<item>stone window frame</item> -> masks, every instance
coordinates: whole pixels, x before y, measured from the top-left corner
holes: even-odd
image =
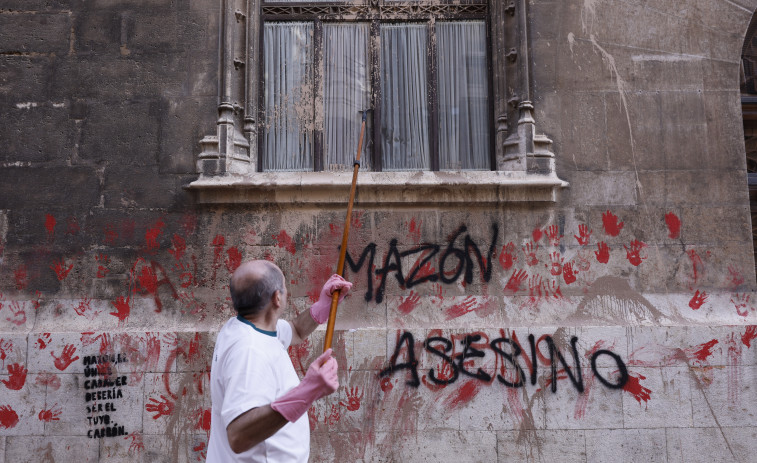
[[[490,46],[493,51],[490,64],[493,116],[495,167],[490,171],[447,171],[361,172],[358,182],[358,203],[364,206],[374,204],[388,205],[479,204],[525,201],[531,202],[556,201],[557,191],[569,185],[557,177],[552,142],[547,136],[537,133],[532,94],[527,0],[488,0]],[[196,192],[198,202],[206,204],[233,203],[256,204],[343,204],[351,182],[351,172],[258,172],[259,64],[263,8],[293,8],[285,3],[274,4],[258,0],[220,0],[218,88],[219,94],[217,130],[200,141],[201,151],[197,158],[198,177],[187,189]],[[310,8],[321,8],[325,14],[344,15],[350,13],[351,4],[314,2]],[[392,3],[394,7],[401,5],[413,15],[423,15],[424,2]],[[382,8],[380,0],[364,0],[373,8]]]

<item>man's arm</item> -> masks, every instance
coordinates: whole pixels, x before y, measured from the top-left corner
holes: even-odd
[[[318,301],[310,307],[310,309],[301,313],[293,320],[289,322],[293,329],[291,345],[295,345],[305,340],[315,329],[318,325],[326,322],[330,313],[333,291],[340,290],[340,301],[344,298],[350,289],[352,284],[338,275],[334,274],[327,280],[322,289]]]
[[[319,325],[313,318],[308,310],[303,310],[294,320],[288,321],[292,327],[292,338],[291,345],[297,345],[306,339]]]
[[[273,435],[289,422],[279,413],[272,409],[270,405],[265,406],[254,408],[242,414],[232,421],[227,428],[227,435],[230,446],[234,453],[240,453],[245,451],[262,442]]]

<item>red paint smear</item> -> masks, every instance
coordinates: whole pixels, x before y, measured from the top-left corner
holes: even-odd
[[[735,289],[744,283],[744,278],[742,274],[735,268],[730,265],[728,266],[729,276],[728,281],[731,287]]]
[[[412,218],[408,226],[409,230],[408,236],[416,243],[420,242],[421,234],[421,227],[422,221],[416,222],[415,218]]]
[[[680,234],[681,223],[679,217],[672,212],[668,212],[665,216],[665,221],[669,231],[669,238],[674,239],[679,238]]]
[[[157,240],[163,232],[162,230],[165,225],[162,219],[158,219],[158,221],[150,228],[145,232],[145,237],[146,247],[148,251],[153,251],[158,250],[160,246]]]
[[[605,231],[607,235],[612,236],[618,236],[624,225],[624,222],[619,222],[618,217],[608,210],[607,212],[603,213],[602,217],[603,225]]]
[[[67,229],[66,233],[72,235],[76,235],[80,231],[80,227],[76,218],[74,217],[69,217],[67,221]]]
[[[241,265],[242,259],[242,255],[240,251],[235,247],[233,246],[227,250],[227,259],[225,260],[225,264],[229,272],[232,273]]]
[[[279,234],[272,237],[277,240],[278,247],[286,249],[290,253],[294,255],[296,252],[296,247],[294,242],[292,238],[287,234],[285,230],[281,230]]]
[[[10,405],[0,406],[0,427],[7,429],[13,428],[18,424],[19,420],[17,413],[12,409]]]
[[[476,309],[476,301],[474,296],[469,296],[460,303],[453,306],[449,308],[445,311],[446,320],[450,320],[464,315]]]
[[[696,350],[692,354],[692,358],[701,361],[706,361],[707,358],[713,354],[712,349],[719,342],[716,338],[712,340],[694,347]]]
[[[128,219],[122,221],[121,225],[122,235],[126,241],[132,241],[134,237],[134,233],[136,224],[135,224],[134,220]]]
[[[14,279],[17,290],[24,290],[28,284],[29,280],[28,279],[27,267],[24,265],[20,265],[14,272]]]
[[[628,380],[626,384],[624,385],[623,390],[630,393],[640,404],[642,400],[647,403],[651,397],[651,390],[645,387],[640,384],[640,380],[646,379],[647,378],[639,373],[638,377],[629,374]]]
[[[513,295],[519,290],[522,283],[528,276],[524,269],[514,271],[504,289],[504,293]]]
[[[701,258],[694,249],[692,249],[686,252],[692,264],[693,270],[693,275],[694,285],[698,282],[700,272],[703,271],[703,266],[704,268],[703,262]]]
[[[46,214],[45,219],[45,223],[44,225],[47,232],[48,238],[51,241],[54,237],[54,231],[56,223],[56,220],[54,216],[50,214]]]
[[[472,400],[476,396],[480,389],[480,382],[477,380],[469,380],[464,384],[445,400],[445,405],[451,408],[455,408],[466,404]]]
[[[598,250],[594,252],[596,257],[597,261],[604,264],[608,263],[610,256],[610,251],[608,246],[605,242],[601,242],[597,244]]]
[[[741,340],[743,344],[748,348],[752,347],[751,346],[751,341],[757,338],[757,325],[748,325],[745,331],[742,335]]]
[[[420,301],[420,296],[412,290],[409,295],[410,296],[404,297],[402,301],[398,307],[398,310],[402,313],[406,315],[412,312],[418,305]]]
[[[393,385],[391,379],[392,378],[386,377],[380,381],[380,387],[383,392],[386,393],[390,392],[393,388]]]
[[[112,224],[106,224],[104,228],[104,236],[106,244],[114,244],[118,238],[118,233],[115,228]]]
[[[172,245],[172,249],[169,249],[168,253],[172,254],[177,261],[182,258],[186,250],[186,242],[184,238],[178,234],[174,234],[171,241]]]
[[[196,425],[196,429],[200,429],[209,432],[211,423],[211,409],[204,409],[199,414],[199,419]]]

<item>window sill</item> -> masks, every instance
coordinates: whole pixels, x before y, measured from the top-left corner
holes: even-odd
[[[383,205],[490,204],[513,202],[555,202],[557,190],[567,187],[568,183],[554,176],[527,174],[523,172],[489,171],[451,172],[360,172],[358,177],[356,202],[357,206]],[[246,175],[202,176],[185,188],[195,193],[199,204],[285,204],[318,205],[343,204],[347,201],[352,179],[352,171],[342,172],[291,172],[259,173]]]

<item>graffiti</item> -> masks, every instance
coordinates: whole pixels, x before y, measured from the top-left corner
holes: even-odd
[[[128,384],[128,377],[124,375],[119,376],[114,374],[113,366],[122,363],[128,363],[128,358],[125,354],[111,354],[87,355],[82,360],[85,367],[84,372],[85,378],[84,382],[87,422],[88,426],[87,437],[92,438],[115,437],[129,435],[124,427],[113,420],[111,414],[117,411],[116,401],[123,398],[122,388]],[[100,352],[111,347],[107,338],[103,338],[103,345]]]
[[[397,238],[391,240],[381,268],[375,269],[375,274],[381,278],[374,294],[372,268],[374,270],[377,246],[374,242],[364,248],[356,262],[348,251],[345,260],[351,272],[358,273],[365,266],[367,279],[366,301],[374,300],[378,303],[383,301],[388,277],[392,273],[401,288],[409,289],[422,283],[439,281],[446,284],[456,283],[462,276],[463,281],[468,284],[473,282],[474,267],[478,266],[482,281],[489,282],[491,278],[493,257],[497,248],[498,232],[498,224],[492,224],[491,239],[486,257],[468,233],[463,236],[461,247],[456,247],[459,240],[467,230],[466,226],[461,226],[449,237],[446,248],[438,244],[423,243],[405,251],[399,251]],[[403,267],[403,258],[418,255],[416,263],[406,272]],[[439,271],[433,272],[424,271],[437,255],[436,267]]]
[[[514,334],[507,338],[501,329],[501,336],[490,341],[486,335],[479,333],[453,335],[451,339],[443,336],[428,336],[422,344],[425,351],[440,359],[436,369],[429,369],[422,383],[419,377],[415,338],[411,332],[405,331],[399,336],[388,366],[379,372],[379,378],[391,377],[399,372],[407,370],[406,385],[416,389],[422,384],[445,385],[454,383],[461,377],[470,378],[485,383],[497,382],[509,388],[517,388],[537,384],[539,364],[550,366],[547,381],[553,393],[557,391],[558,379],[567,379],[578,392],[584,392],[583,366],[577,347],[578,338],[573,336],[570,340],[571,363],[563,354],[552,336],[544,335],[537,340],[533,334],[528,335],[528,350],[524,349]],[[589,356],[592,376],[608,389],[623,389],[629,381],[629,374],[625,364],[619,355],[607,349],[594,349]],[[615,373],[606,377],[598,370],[599,357],[608,357],[615,366]],[[475,362],[489,365],[494,364],[494,368],[475,367]],[[544,355],[540,346],[546,343],[548,356]],[[459,345],[462,352],[456,352]],[[404,361],[399,360],[404,355]]]

